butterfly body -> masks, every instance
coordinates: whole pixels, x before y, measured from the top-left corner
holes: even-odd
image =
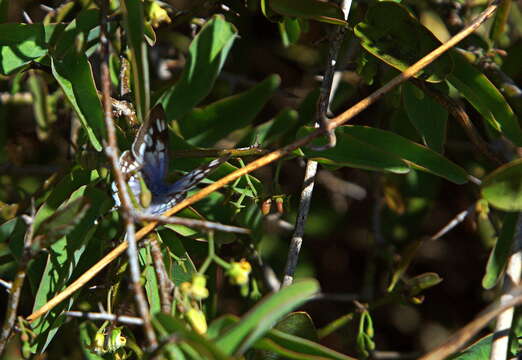
[[[168,132],[162,107],[158,105],[151,112],[148,119],[139,130],[130,150],[123,152],[119,160],[121,169],[131,194],[141,207],[141,211],[147,214],[161,214],[184,199],[188,191],[207,176],[206,175],[228,159],[226,157],[217,159],[190,172],[174,183],[168,183],[164,180],[168,172]],[[117,207],[121,206],[116,183],[112,183],[113,197]],[[150,201],[143,204],[141,200],[141,195],[145,190],[150,192],[151,196]],[[143,189],[144,185],[148,189]]]

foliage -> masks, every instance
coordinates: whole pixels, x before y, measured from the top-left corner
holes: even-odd
[[[484,26],[398,87],[390,91],[369,110],[334,131],[336,145],[327,149],[327,137],[317,137],[256,172],[245,174],[175,215],[191,220],[203,220],[207,225],[188,223],[159,225],[139,243],[140,274],[152,325],[148,330],[134,304],[136,290],[131,283],[127,256],[112,259],[88,284],[33,321],[26,320],[124,240],[127,209],[115,209],[112,184],[115,179],[103,106],[101,64],[109,65],[112,113],[120,153],[131,148],[138,129],[154,106],[163,106],[168,124],[169,181],[226,154],[227,160],[201,182],[205,186],[250,165],[261,156],[315,133],[325,90],[315,75],[334,65],[327,60],[338,35],[342,36],[328,115],[338,115],[448,39],[486,8],[484,2],[440,1],[353,1],[347,20],[340,1],[283,0],[213,1],[103,0],[48,1],[48,5],[0,0],[0,254],[0,278],[12,284],[11,292],[4,292],[6,333],[11,333],[5,354],[8,359],[27,358],[43,352],[49,358],[128,359],[336,359],[367,358],[384,349],[418,353],[433,348],[441,333],[446,335],[469,321],[487,301],[502,292],[503,276],[513,249],[521,248],[517,223],[522,205],[522,166],[517,154],[522,143],[519,60],[522,55],[522,6],[505,0],[487,32]],[[277,283],[282,274],[293,223],[303,215],[299,197],[305,161],[320,166],[294,284],[279,289]],[[465,208],[471,209],[466,226],[433,241],[426,239]],[[488,358],[493,336],[487,335],[451,359]],[[519,353],[520,326],[512,326],[510,353]],[[142,196],[132,202],[143,205],[150,194],[146,176],[140,179]],[[91,319],[70,317],[76,310],[91,314]],[[151,222],[143,218],[135,221],[141,232]],[[92,313],[118,316],[99,322]],[[146,341],[149,330],[158,338],[158,345]],[[105,40],[110,44],[107,60],[101,50]],[[23,10],[34,20],[22,23]],[[11,304],[15,293],[21,294],[20,303]],[[122,316],[131,316],[137,323],[126,323]]]

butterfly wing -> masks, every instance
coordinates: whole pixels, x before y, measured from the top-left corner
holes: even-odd
[[[168,154],[167,150],[168,142],[168,131],[165,119],[165,115],[161,105],[157,105],[152,109],[146,122],[142,125],[132,146],[132,154],[136,160],[141,164],[141,171],[149,188],[152,193],[159,192],[164,186],[163,182],[168,170]]]
[[[141,191],[141,187],[139,181],[139,172],[141,165],[134,157],[131,152],[127,150],[128,151],[123,152],[119,160],[120,168],[125,180],[133,194],[136,199],[140,199],[139,198]],[[122,206],[119,197],[118,189],[115,180],[112,184],[113,198],[115,202],[116,207]]]
[[[228,160],[230,156],[226,156],[214,160],[207,164],[201,166],[193,170],[174,183],[169,186],[168,190],[168,194],[185,193],[196,185],[208,175],[209,173]]]

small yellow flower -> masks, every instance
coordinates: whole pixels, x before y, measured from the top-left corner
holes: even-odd
[[[196,300],[202,300],[208,297],[209,293],[208,289],[206,287],[206,279],[203,275],[197,274],[193,276],[192,282],[184,282],[180,285],[180,289],[183,294],[192,298]]]
[[[200,334],[202,334],[206,333],[207,329],[207,324],[205,316],[202,311],[192,308],[190,308],[185,314],[185,316],[194,330]]]
[[[247,284],[249,279],[249,275],[251,272],[252,268],[249,262],[244,259],[241,259],[240,262],[232,262],[230,267],[227,272],[227,273],[230,278],[230,282],[234,285],[243,285]]]
[[[162,8],[158,1],[153,1],[149,3],[148,12],[149,17],[152,25],[155,28],[159,27],[160,24],[164,22],[168,24],[172,22],[167,12],[164,8]]]

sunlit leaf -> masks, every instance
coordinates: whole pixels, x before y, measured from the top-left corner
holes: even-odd
[[[363,22],[358,23],[355,29],[355,35],[361,39],[361,45],[369,52],[383,61],[399,70],[403,71],[441,44],[432,33],[426,28],[409,12],[405,6],[391,1],[381,1],[370,7]],[[450,54],[446,53],[415,75],[420,79],[432,82],[439,82],[444,80],[452,70],[453,66]]]
[[[338,25],[346,25],[346,21],[344,19],[344,15],[338,5],[332,2],[327,2],[315,0],[302,0],[298,1],[288,0],[270,0],[269,3],[270,9],[279,14],[286,16],[308,19],[330,23]]]
[[[511,162],[498,168],[487,176],[482,182],[481,191],[483,198],[487,200],[491,205],[502,210],[509,211],[522,211],[522,160],[518,159]]]
[[[164,93],[160,100],[166,112],[168,119],[172,120],[180,118],[189,111],[208,95],[227,57],[233,43],[237,36],[237,31],[233,24],[227,22],[221,15],[216,15],[209,21],[205,25],[191,43],[189,50],[189,56],[183,72],[182,76],[174,86]]]

